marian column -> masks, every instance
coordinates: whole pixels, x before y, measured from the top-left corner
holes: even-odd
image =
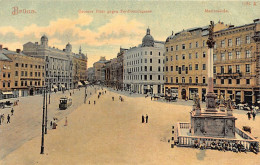
[[[206,105],[206,112],[217,112],[215,104],[216,95],[214,94],[213,87],[213,49],[215,42],[213,38],[214,23],[215,22],[211,21],[208,29],[209,33],[209,36],[207,41],[208,49],[208,68],[207,66],[208,72],[208,91],[206,97],[207,98]]]

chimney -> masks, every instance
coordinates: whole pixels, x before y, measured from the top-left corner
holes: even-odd
[[[6,48],[4,48],[2,49],[8,50],[7,46]]]
[[[3,47],[0,43],[0,49],[1,51]]]
[[[21,51],[21,49],[16,49],[16,53],[20,53]]]

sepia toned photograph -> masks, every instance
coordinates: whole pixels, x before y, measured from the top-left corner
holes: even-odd
[[[20,0],[0,0],[0,165],[235,165],[260,165],[259,148],[260,124],[260,0],[239,1],[223,0],[218,1],[208,0],[179,1],[175,0]]]

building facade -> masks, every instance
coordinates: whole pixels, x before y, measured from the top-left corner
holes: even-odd
[[[97,82],[104,83],[105,81],[105,64],[107,61],[105,57],[100,57],[100,60],[96,62],[93,64],[94,71],[95,77],[94,75],[94,80]]]
[[[73,54],[73,71],[72,75],[73,79],[73,88],[77,88],[79,86],[84,85],[86,80],[87,80],[87,56],[82,53],[81,51],[81,47],[80,46],[79,53],[80,54]]]
[[[2,90],[4,91],[8,91],[10,96],[7,96],[3,98],[12,97],[22,97],[26,96],[31,95],[41,94],[42,92],[43,87],[45,86],[44,81],[45,63],[43,59],[31,57],[24,54],[18,48],[15,53],[15,51],[11,51],[7,49],[2,49],[1,51],[3,55],[4,55],[9,59],[5,60],[10,64],[4,64],[3,68],[5,68],[3,71],[3,81],[5,78],[5,82],[2,83],[2,87],[6,87]],[[8,72],[5,71],[8,70]]]
[[[216,42],[213,52],[214,64],[214,91],[218,96],[223,95],[225,99],[230,98],[238,103],[245,101],[251,103],[256,101],[256,95],[259,95],[259,82],[257,85],[257,73],[256,75],[257,55],[256,44],[252,37],[256,34],[255,29],[259,26],[256,20],[254,23],[235,27],[231,25],[226,25],[222,22],[215,23],[214,32],[214,39]],[[169,93],[178,93],[178,97],[183,99],[188,98],[192,100],[194,93],[198,93],[200,98],[204,99],[205,98],[207,83],[207,52],[208,48],[206,44],[208,37],[208,27],[202,27],[200,28],[194,28],[183,31],[170,36],[166,40],[165,48],[166,50],[165,75],[165,90]]]
[[[250,104],[255,103],[257,100],[260,101],[260,96],[259,92],[260,88],[259,79],[259,72],[257,72],[257,64],[259,67],[259,50],[257,50],[257,43],[254,39],[254,36],[259,35],[260,27],[260,22],[258,18],[252,23],[240,26],[232,26],[227,29],[221,30],[214,33],[214,37],[216,42],[213,53],[214,64],[215,84],[215,93],[222,94],[226,99],[230,98],[238,103],[242,102],[246,102]]]
[[[163,71],[164,65],[164,42],[155,41],[150,34],[150,30],[148,27],[147,32],[142,41],[142,44],[137,47],[131,48],[124,53],[124,78],[123,82],[125,90],[142,94],[149,94],[147,93],[155,94],[159,94],[163,93],[164,85],[163,87],[164,81]]]
[[[0,99],[3,99],[10,98],[14,97],[13,94],[11,87],[12,79],[11,81],[12,64],[12,60],[6,56],[6,53],[10,51],[3,49],[2,45],[0,45]]]
[[[129,49],[120,48],[120,52],[117,55],[117,62],[116,77],[116,89],[122,90],[123,88],[123,78],[124,62],[124,56],[125,52]]]
[[[88,77],[87,75],[87,80],[91,83],[95,82],[94,81],[94,78],[95,74],[94,69],[95,68],[91,67],[89,69],[88,67],[87,73]]]
[[[30,56],[44,59],[45,61],[45,85],[49,87],[48,88],[52,90],[56,90],[69,89],[73,87],[73,81],[72,83],[73,75],[72,77],[73,67],[73,58],[72,47],[70,43],[67,44],[65,49],[61,50],[54,47],[49,47],[48,44],[48,39],[45,35],[41,37],[41,43],[36,42],[36,43],[29,42],[23,45],[23,53]]]

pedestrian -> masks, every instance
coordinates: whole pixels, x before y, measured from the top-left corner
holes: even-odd
[[[106,95],[106,91],[105,89],[105,93]]]
[[[14,111],[13,107],[11,110],[11,115],[13,115]]]
[[[255,117],[256,115],[254,111],[252,114],[253,118],[254,121],[255,119]]]
[[[144,115],[142,115],[142,123],[144,123]]]
[[[10,123],[10,115],[8,113],[7,119],[7,123]]]
[[[3,113],[2,116],[2,122],[4,122],[5,117]]]
[[[151,102],[152,100],[152,95],[151,97]]]
[[[87,93],[86,96],[87,98]]]
[[[0,115],[0,124],[1,126],[2,116],[2,115]]]
[[[53,126],[52,129],[56,129],[57,125],[56,122],[53,122]]]
[[[94,100],[94,106],[96,102]]]
[[[67,116],[65,120],[65,125],[63,126],[67,126],[68,125]]]
[[[90,105],[90,100],[89,103]]]
[[[114,101],[114,97],[112,97],[113,102]]]
[[[148,115],[146,113],[146,123],[148,123]]]
[[[248,117],[248,120],[252,119],[251,118],[251,113],[249,112],[247,113]]]
[[[51,120],[50,125],[50,127],[52,127],[52,123],[53,124]]]
[[[70,91],[70,97],[72,95]]]

